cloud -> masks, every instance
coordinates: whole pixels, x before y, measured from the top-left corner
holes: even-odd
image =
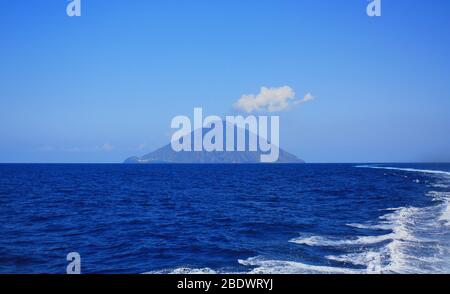
[[[253,94],[243,95],[234,105],[235,108],[244,111],[248,113],[256,112],[276,112],[285,110],[290,108],[291,106],[305,103],[314,100],[314,96],[310,93],[306,94],[304,98],[300,100],[296,100],[294,90],[288,86],[284,86],[282,87],[274,88],[262,87],[259,94]]]
[[[310,93],[307,93],[304,97],[303,99],[295,101],[294,104],[299,105],[297,104],[302,104],[312,101],[316,99],[317,98]]]

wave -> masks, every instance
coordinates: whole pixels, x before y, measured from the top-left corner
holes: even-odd
[[[380,217],[376,223],[351,223],[346,226],[367,230],[385,230],[391,233],[372,236],[359,236],[352,238],[339,238],[331,236],[317,236],[313,235],[303,236],[290,240],[291,243],[315,247],[331,247],[346,252],[340,255],[331,255],[325,256],[326,259],[342,265],[334,267],[314,266],[296,262],[250,259],[240,264],[258,266],[253,272],[274,273],[280,272],[293,273],[404,273],[409,274],[446,273],[450,272],[450,229],[450,192],[430,191],[427,195],[437,204],[426,207],[402,207],[386,209],[387,214]],[[450,176],[450,172],[446,171],[374,166],[360,166],[358,167],[395,170]],[[431,185],[435,188],[449,188],[447,177],[444,182]],[[353,266],[364,267],[360,270],[348,267]]]
[[[450,269],[450,232],[442,224],[448,225],[450,221],[450,207],[449,202],[443,202],[437,205],[423,208],[408,207],[388,209],[389,213],[380,217],[379,224],[374,225],[360,224],[350,224],[350,226],[362,229],[391,229],[391,233],[377,236],[359,237],[352,239],[336,239],[328,237],[317,236],[301,237],[290,241],[294,243],[312,246],[336,247],[350,253],[326,256],[325,259],[341,263],[345,266],[350,264],[356,266],[365,266],[365,272],[370,273],[448,273]],[[362,248],[353,249],[351,245],[361,245]],[[383,241],[387,242],[382,246],[373,246]]]
[[[295,261],[272,259],[259,256],[237,261],[240,265],[250,267],[249,271],[243,272],[250,274],[372,274],[428,274],[450,273],[450,199],[450,192],[436,191],[431,191],[426,194],[433,200],[434,204],[427,207],[408,207],[386,208],[386,213],[374,221],[360,224],[356,223],[350,223],[346,225],[360,230],[389,231],[384,234],[341,238],[334,236],[302,235],[289,241],[298,245],[314,247],[328,247],[343,253],[323,257],[336,266],[316,265]],[[450,172],[442,171],[405,168],[370,166],[359,166],[359,167],[406,171],[449,176]],[[219,272],[208,268],[204,269],[197,269],[179,268],[168,272],[173,273],[191,274],[200,273],[217,273]],[[438,183],[439,187],[448,188],[448,181],[445,177],[445,183]]]
[[[332,247],[347,245],[364,245],[375,244],[390,240],[391,240],[396,236],[393,234],[385,234],[387,235],[375,236],[360,236],[355,239],[338,239],[336,240],[324,237],[318,236],[303,237],[295,238],[288,242],[299,244],[311,246],[315,246]]]
[[[393,229],[393,225],[391,224],[367,224],[349,223],[351,224],[347,224],[347,226],[360,229],[373,230],[391,230]]]
[[[184,267],[173,269],[150,272],[152,274],[226,274],[234,273],[245,274],[411,274],[448,273],[450,269],[450,230],[442,230],[443,221],[448,224],[450,220],[450,205],[443,203],[440,205],[422,208],[410,207],[390,208],[385,210],[389,213],[379,217],[379,224],[349,224],[349,226],[361,229],[373,229],[392,230],[388,234],[373,236],[362,236],[346,239],[339,239],[335,237],[313,236],[303,236],[289,241],[293,243],[314,247],[332,247],[346,253],[339,255],[328,255],[323,258],[338,264],[335,266],[314,265],[296,261],[270,259],[260,256],[237,260],[240,265],[251,267],[252,269],[242,272],[233,272],[202,268],[198,269]]]
[[[243,272],[235,272],[214,270],[209,268],[205,268],[201,269],[181,267],[179,268],[148,272],[143,274],[181,274],[185,275],[206,274],[357,274],[366,273],[362,270],[352,269],[325,266],[311,265],[299,262],[267,259],[261,256],[257,256],[242,260],[238,260],[239,264],[244,266],[253,267],[251,270]]]
[[[254,257],[244,260],[240,260],[238,261],[241,265],[255,267],[247,274],[356,274],[363,273],[362,270],[343,268],[323,266],[313,265],[303,263],[299,262],[290,261],[276,260],[265,259],[259,256],[258,257]]]
[[[440,221],[444,222],[446,226],[450,226],[450,202],[447,202],[444,209],[443,210],[441,215],[439,219]]]
[[[448,258],[450,251],[449,247],[450,235],[448,231],[442,231],[442,225],[440,221],[444,218],[446,222],[450,216],[450,207],[447,202],[440,205],[423,208],[408,207],[389,209],[390,213],[380,217],[380,223],[376,225],[351,224],[352,227],[373,229],[374,228],[391,229],[392,233],[376,236],[358,237],[354,239],[344,239],[338,240],[320,236],[300,237],[290,241],[294,243],[312,246],[339,247],[342,251],[351,251],[345,254],[325,256],[326,259],[347,265],[360,266],[365,266],[364,272],[369,273],[447,273],[450,269],[450,262]],[[351,245],[360,245],[362,246],[353,250]],[[373,246],[382,242],[386,243],[382,246]],[[442,216],[436,219],[436,215]]]

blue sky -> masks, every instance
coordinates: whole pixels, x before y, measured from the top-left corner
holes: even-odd
[[[388,162],[450,160],[450,62],[448,56],[450,49],[450,2],[446,0],[382,0],[382,17],[370,19],[366,14],[367,0],[212,0],[82,0],[82,17],[68,18],[65,0],[27,1],[1,0],[0,17],[0,162],[120,162],[129,156],[146,154],[170,141],[170,121],[176,115],[192,115],[194,107],[201,106],[206,114],[234,114],[233,104],[244,94],[257,94],[262,86],[273,87],[290,86],[300,99],[307,93],[314,95],[316,100],[279,113],[281,120],[281,146],[309,162]]]

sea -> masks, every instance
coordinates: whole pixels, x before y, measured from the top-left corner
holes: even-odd
[[[450,273],[450,164],[303,164],[281,165],[190,165],[2,164],[0,168],[0,273],[37,273],[66,274],[68,252],[76,252],[81,256],[81,273],[122,274],[157,274],[234,273],[269,274],[379,274]]]

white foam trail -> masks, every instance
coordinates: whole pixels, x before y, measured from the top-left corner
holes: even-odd
[[[247,274],[360,274],[365,272],[361,270],[350,269],[335,267],[321,266],[311,265],[298,262],[278,260],[267,260],[261,257],[254,257],[247,259],[238,261],[241,265],[248,266],[256,267]]]
[[[291,240],[291,242],[310,246],[317,246],[334,247],[350,252],[345,254],[325,256],[328,260],[359,266],[365,266],[365,273],[448,273],[450,269],[450,250],[449,246],[450,234],[449,230],[442,230],[442,226],[436,216],[441,215],[440,221],[450,221],[450,206],[447,201],[439,205],[422,208],[408,207],[389,209],[390,213],[380,217],[380,223],[376,225],[358,224],[350,224],[350,226],[361,228],[374,228],[391,229],[392,233],[379,236],[358,237],[354,239],[335,239],[319,236],[302,237]],[[375,244],[387,243],[380,247]],[[360,245],[360,247],[352,247],[352,245]]]
[[[355,239],[347,239],[335,240],[319,236],[301,237],[292,239],[288,242],[299,244],[311,246],[333,247],[347,245],[367,245],[380,243],[385,241],[392,240],[396,236],[393,234],[385,234],[387,235],[373,236],[360,236]]]
[[[311,265],[295,261],[273,260],[260,257],[254,257],[244,260],[237,260],[241,265],[255,267],[247,273],[252,274],[355,274],[378,273],[404,273],[408,274],[443,273],[450,273],[450,224],[450,192],[430,191],[427,195],[438,203],[428,207],[403,207],[386,209],[389,213],[381,216],[376,224],[348,224],[348,226],[363,229],[386,230],[391,232],[387,234],[375,236],[359,236],[347,239],[338,239],[333,237],[315,236],[302,236],[289,241],[293,243],[310,246],[334,247],[344,250],[345,254],[325,256],[327,259],[344,265],[340,267]],[[450,172],[445,171],[373,166],[358,166],[365,168],[396,170],[450,176]],[[179,268],[174,270],[154,272],[159,273],[189,274],[218,273],[210,268],[200,269]],[[441,188],[449,188],[446,183],[437,183],[432,187]],[[348,264],[365,268],[361,269],[347,268]]]
[[[427,193],[427,196],[432,197],[433,201],[449,202],[450,200],[450,192],[444,192],[432,191]]]
[[[391,213],[385,215],[380,218],[381,226],[389,224],[392,226],[392,239],[389,243],[374,251],[373,249],[362,249],[367,251],[345,254],[337,256],[326,256],[329,260],[356,265],[367,265],[367,273],[448,273],[450,270],[449,248],[450,232],[443,229],[436,217],[441,211],[442,215],[441,219],[450,216],[446,213],[450,211],[448,203],[443,203],[439,205],[422,208],[417,208],[413,207],[396,209]]]
[[[432,184],[432,187],[437,188],[449,188],[449,185],[448,184],[440,183],[435,183],[437,184]]]
[[[368,251],[368,252],[348,254],[344,255],[336,256],[326,256],[327,259],[339,262],[351,264],[361,266],[366,266],[366,273],[389,273],[381,267],[383,257],[380,252]]]
[[[149,272],[143,274],[170,274],[179,275],[177,274],[185,275],[206,274],[217,274],[218,272],[212,269],[208,268],[201,268],[199,269],[182,267],[181,268],[169,269],[162,270]]]
[[[361,165],[359,166],[355,166],[358,168],[368,168],[377,169],[394,170],[412,172],[417,172],[431,174],[436,174],[450,176],[450,172],[448,171],[432,170],[420,169],[408,168],[388,167],[379,166],[367,165]]]
[[[450,226],[450,202],[446,202],[442,214],[439,219],[439,220],[444,222],[446,226]]]
[[[321,246],[328,247],[348,245],[370,245],[392,240],[399,239],[412,241],[416,241],[418,240],[409,234],[405,227],[409,222],[411,215],[417,212],[418,208],[400,208],[398,209],[387,209],[395,212],[380,217],[381,223],[377,225],[350,224],[350,226],[361,228],[392,230],[392,233],[375,236],[359,236],[354,239],[332,239],[320,236],[314,236],[294,238],[289,242],[312,246]]]
[[[362,224],[353,223],[351,224],[347,224],[347,226],[356,228],[360,229],[379,230],[391,230],[393,229],[393,225],[391,224],[378,224],[374,225]]]
[[[443,202],[442,204],[425,208],[405,207],[385,209],[390,212],[380,217],[380,223],[376,225],[354,224],[349,225],[361,228],[389,228],[392,232],[388,234],[377,236],[361,236],[354,239],[335,239],[319,236],[312,236],[295,238],[290,242],[311,246],[338,247],[343,250],[351,252],[340,255],[332,255],[324,257],[329,260],[344,264],[340,266],[325,266],[313,265],[295,261],[267,259],[259,256],[242,260],[238,260],[239,264],[253,268],[243,274],[378,274],[407,274],[450,273],[450,230],[442,230],[442,226],[436,216],[440,214],[440,221],[450,221],[450,206],[448,202]],[[208,268],[199,269],[183,268],[150,272],[150,274],[206,274],[229,273]],[[349,264],[365,268],[357,269],[348,267]]]

